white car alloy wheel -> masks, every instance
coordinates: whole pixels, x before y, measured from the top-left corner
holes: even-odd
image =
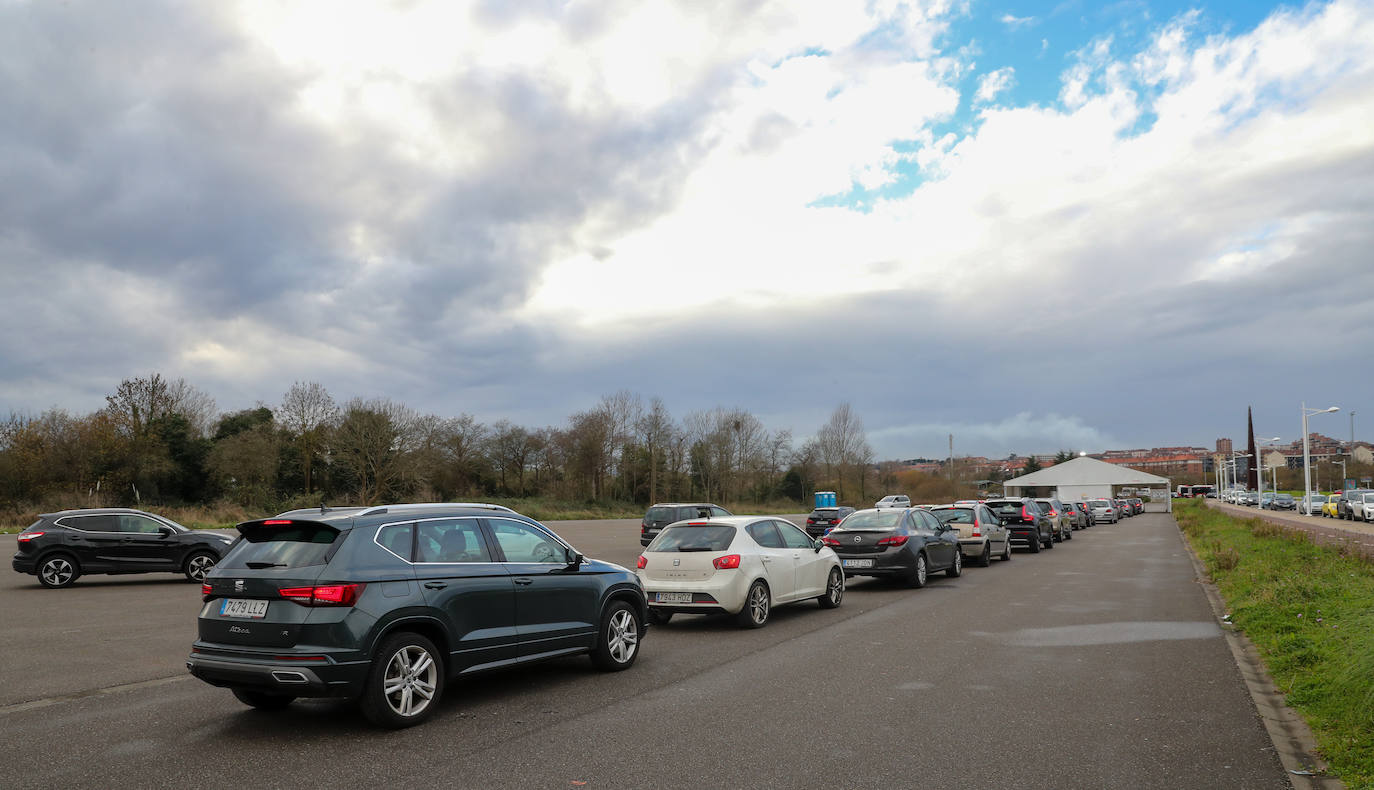
[[[632,615],[628,609],[622,609],[615,612],[610,619],[609,627],[608,650],[612,658],[618,663],[626,663],[632,658],[638,643],[638,627]]]
[[[771,611],[770,593],[766,584],[761,580],[756,580],[750,587],[745,599],[744,606],[738,616],[738,621],[741,626],[748,628],[759,628],[766,624]]]
[[[844,593],[844,575],[839,568],[832,568],[829,573],[826,586],[826,592],[818,599],[821,608],[830,609],[837,608],[841,604]]]

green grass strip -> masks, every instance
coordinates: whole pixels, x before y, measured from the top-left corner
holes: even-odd
[[[1314,546],[1303,532],[1254,518],[1239,518],[1204,507],[1200,501],[1181,501],[1175,508],[1175,517],[1226,602],[1234,624],[1254,643],[1289,705],[1305,717],[1331,770],[1351,788],[1374,788],[1374,566],[1342,547]]]

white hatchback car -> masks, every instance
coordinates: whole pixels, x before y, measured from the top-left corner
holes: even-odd
[[[742,627],[757,628],[766,624],[774,605],[815,598],[824,609],[839,607],[844,593],[844,574],[835,552],[784,519],[764,516],[733,516],[669,524],[646,548],[637,561],[638,574],[645,591],[651,623],[664,624],[675,614],[732,614]]]
[[[912,506],[908,495],[888,495],[879,500],[874,507],[878,509],[891,508],[900,508],[904,509]]]

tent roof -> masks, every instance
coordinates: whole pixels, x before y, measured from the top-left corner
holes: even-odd
[[[1018,487],[1110,485],[1168,485],[1168,478],[1083,456],[1025,475],[1005,481],[1002,485]]]

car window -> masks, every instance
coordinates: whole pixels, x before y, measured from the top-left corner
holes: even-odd
[[[795,526],[789,523],[778,522],[774,522],[776,527],[780,533],[784,544],[787,548],[798,549],[808,549],[813,548],[812,539]]]
[[[419,522],[415,541],[417,561],[433,563],[467,563],[492,562],[493,558],[488,550],[477,519],[447,519]]]
[[[902,510],[885,509],[856,512],[846,517],[843,527],[848,530],[883,529],[894,529],[902,520]]]
[[[644,551],[653,552],[726,551],[733,541],[736,531],[731,525],[685,525],[670,527],[659,534]]]
[[[984,506],[979,506],[976,511],[977,512],[979,523],[988,524],[995,526],[998,524],[998,518],[992,514],[990,510]]]
[[[375,541],[385,549],[401,559],[409,561],[412,555],[412,547],[414,530],[412,523],[387,525],[379,531]]]
[[[710,507],[712,517],[722,517],[731,515],[731,513],[723,508],[715,506]]]
[[[948,508],[934,511],[934,515],[943,523],[973,524],[974,520],[974,513],[971,509],[957,508]]]
[[[120,532],[119,516],[115,515],[105,514],[85,516],[70,516],[59,519],[57,523],[74,529],[91,532]]]
[[[760,547],[780,549],[784,547],[781,538],[778,534],[776,529],[771,521],[764,521],[751,524],[745,529],[751,537]]]
[[[310,522],[290,522],[286,524],[260,524],[238,527],[242,537],[218,565],[227,569],[252,568],[270,568],[293,569],[326,564],[330,549],[341,532],[330,525]]]
[[[125,514],[118,516],[119,526],[119,531],[126,533],[151,534],[157,534],[162,524],[144,516]]]
[[[680,508],[678,510],[677,520],[682,521],[697,518],[710,518],[710,509],[706,507],[689,506]]]
[[[649,522],[670,522],[680,520],[676,514],[678,509],[667,507],[652,507],[646,512],[645,520]]]
[[[559,543],[543,532],[527,524],[505,519],[494,519],[489,521],[495,539],[505,557],[505,562],[524,563],[555,563],[562,564],[566,562],[565,550]]]

